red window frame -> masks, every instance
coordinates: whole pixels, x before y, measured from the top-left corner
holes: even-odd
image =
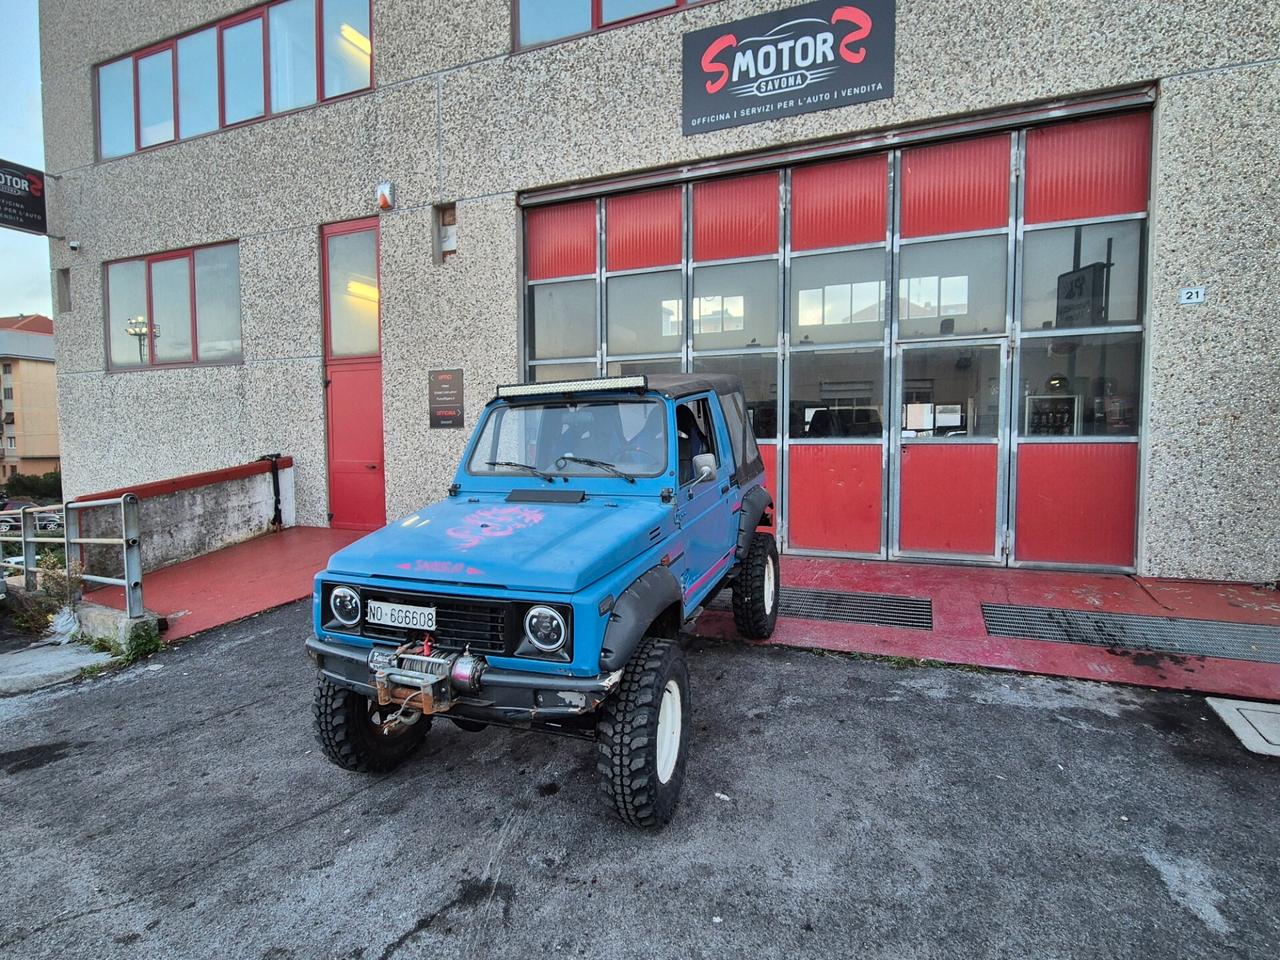
[[[203,361],[199,360],[198,309],[196,295],[195,254],[200,250],[239,245],[237,240],[208,244],[136,257],[121,258],[103,263],[103,327],[107,372],[132,372],[153,369],[166,369],[202,366],[232,366],[243,364],[243,346],[240,360]],[[154,336],[154,314],[152,288],[152,264],[180,259],[187,259],[192,360],[161,362],[155,361]],[[110,267],[130,263],[143,263],[148,329],[147,334],[147,361],[141,365],[118,366],[114,364],[111,352],[110,309]]]
[[[313,103],[274,113],[271,108],[271,72],[269,30],[269,10],[288,0],[271,0],[234,15],[205,24],[133,52],[101,62],[94,67],[95,92],[95,116],[97,120],[96,154],[99,161],[110,160],[152,150],[183,140],[188,140],[239,127],[367,93],[374,89],[374,66],[376,53],[374,31],[373,0],[369,0],[369,25],[370,61],[368,86],[325,98],[324,51],[324,8],[326,0],[314,0],[316,45],[316,98]],[[180,135],[178,41],[210,29],[216,30],[216,50],[218,125],[216,129],[184,138]],[[225,74],[223,64],[223,34],[226,29],[259,18],[262,22],[263,54],[263,111],[262,115],[228,124],[225,118]],[[101,69],[127,60],[131,61],[134,126],[134,147],[131,153],[104,158],[102,150],[100,101],[96,97],[97,78]],[[171,51],[173,113],[174,134],[171,139],[146,146],[141,145],[140,97],[138,79],[138,61],[166,49]]]
[[[349,221],[322,225],[320,229],[321,289],[323,345],[326,364],[359,363],[381,358],[381,274],[380,217],[375,216]],[[374,235],[375,277],[379,294],[377,308],[378,344],[376,352],[365,354],[334,356],[331,349],[331,318],[328,241],[331,237],[371,231]]]
[[[603,0],[591,0],[591,17],[592,25],[589,30],[526,45],[520,43],[520,32],[519,25],[521,0],[512,0],[511,32],[512,50],[518,52],[533,50],[586,36],[602,31],[630,25],[681,11],[692,7],[709,5],[717,0],[669,0],[668,5],[662,8],[630,17],[606,22],[603,17]]]

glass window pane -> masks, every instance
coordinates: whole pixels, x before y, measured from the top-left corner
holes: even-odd
[[[682,361],[678,359],[650,359],[646,360],[620,361],[610,362],[607,366],[607,375],[612,376],[640,375],[649,374],[671,374],[680,373],[682,368]]]
[[[130,57],[104,66],[98,69],[100,145],[100,153],[103,158],[125,155],[135,150],[133,78],[133,62]]]
[[[226,124],[232,124],[263,115],[264,109],[263,44],[261,17],[225,29],[222,34],[225,102],[224,108]]]
[[[528,333],[531,359],[549,359],[593,356],[597,350],[596,319],[596,283],[592,280],[541,284],[530,287],[530,323]]]
[[[534,382],[542,382],[593,378],[599,375],[598,367],[594,362],[568,363],[544,364],[530,367],[530,380]]]
[[[271,76],[271,103],[273,112],[281,112],[314,103],[316,99],[315,0],[288,0],[270,8],[268,31],[270,50],[269,60]]]
[[[608,316],[608,351],[610,355],[679,352],[683,343],[683,288],[681,271],[676,270],[658,273],[640,274],[612,277],[607,280]]]
[[[107,289],[108,336],[111,367],[140,367],[149,362],[149,351],[147,343],[146,266],[143,261],[128,261],[108,265],[106,273]]]
[[[1020,345],[1019,431],[1023,436],[1094,435],[1136,436],[1140,401],[1142,342],[1141,334],[1023,339]]]
[[[190,362],[192,358],[190,283],[189,260],[185,257],[154,262],[151,266],[152,321],[155,361],[161,363]]]
[[[883,433],[884,389],[884,350],[878,348],[870,350],[808,351],[791,353],[790,406],[789,434],[793,438],[861,437],[879,438]]]
[[[1140,286],[1143,224],[1139,221],[1120,221],[1108,223],[1028,232],[1024,234],[1022,327],[1025,331],[1142,323]]]
[[[747,414],[751,422],[755,436],[760,439],[775,439],[778,434],[777,356],[775,352],[734,356],[715,356],[693,357],[693,368],[695,372],[736,374],[742,381],[747,402]]]
[[[995,345],[951,346],[904,350],[902,356],[903,395],[902,437],[994,437],[998,434],[1000,399],[1000,347]]]
[[[773,346],[777,343],[778,281],[776,261],[769,260],[696,268],[694,276],[694,293],[691,318],[695,349],[720,349],[753,346]]]
[[[218,85],[216,43],[216,29],[211,28],[183,38],[177,42],[177,56],[180,136],[189,137],[215,130],[218,126]]]
[[[675,0],[602,0],[601,15],[603,23],[609,23],[648,13],[659,10],[672,8],[676,6]]]
[[[884,290],[885,256],[883,250],[859,251],[798,257],[791,260],[791,339],[793,343],[826,343],[882,340],[884,323]]]
[[[372,50],[368,0],[323,0],[324,60],[324,97],[331,97],[367,88],[371,85],[371,62]]]
[[[903,245],[900,255],[900,305],[899,336],[905,339],[959,335],[1002,334],[1006,331],[1007,239],[1003,234],[981,237]]]
[[[519,44],[523,46],[536,44],[589,31],[592,27],[591,16],[591,0],[519,0],[518,8],[519,24]]]
[[[331,356],[363,356],[379,354],[379,297],[376,234],[372,229],[328,237],[326,242],[330,323],[329,350]]]
[[[139,59],[137,64],[140,138],[140,144],[144,147],[173,140],[174,136],[172,50],[164,50]]]
[[[242,359],[238,244],[230,244],[197,250],[194,255],[195,273],[198,356],[202,362],[233,362]]]

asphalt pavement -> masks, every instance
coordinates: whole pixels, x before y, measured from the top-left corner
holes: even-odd
[[[695,728],[683,802],[671,826],[652,835],[612,821],[597,790],[591,743],[495,730],[473,734],[439,720],[413,763],[382,778],[348,773],[326,763],[311,736],[312,669],[302,653],[309,608],[304,602],[208,633],[114,675],[0,700],[0,957],[306,958],[889,958],[1274,957],[1280,954],[1280,898],[1276,897],[1280,764],[1246,753],[1199,697],[1008,674],[914,667],[783,649],[697,642],[690,652]]]

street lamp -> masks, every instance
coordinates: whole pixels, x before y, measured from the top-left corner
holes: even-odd
[[[126,333],[138,339],[139,364],[145,364],[144,347],[144,342],[148,335],[148,323],[145,316],[129,317],[126,322]],[[152,324],[151,329],[152,336],[157,339],[160,335],[158,325]]]

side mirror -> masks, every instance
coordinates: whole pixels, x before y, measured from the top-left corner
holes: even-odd
[[[716,459],[714,453],[704,453],[693,456],[693,465],[695,476],[692,486],[713,479],[716,471]]]

